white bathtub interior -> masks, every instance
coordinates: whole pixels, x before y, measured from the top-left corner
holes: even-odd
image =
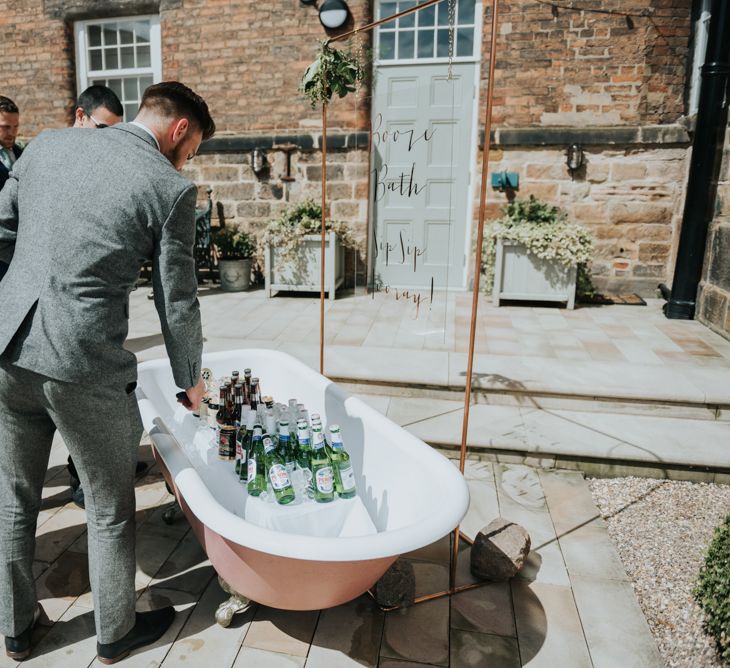
[[[355,472],[359,501],[336,500],[332,503],[275,507],[273,511],[282,523],[269,525],[268,530],[274,525],[282,533],[306,534],[308,539],[337,537],[340,542],[368,540],[374,554],[397,554],[424,545],[445,535],[460,522],[468,505],[468,491],[462,477],[452,463],[425,444],[359,400],[348,395],[332,382],[287,354],[269,350],[250,349],[204,355],[204,364],[217,377],[229,375],[232,370],[250,367],[260,379],[262,392],[285,404],[293,397],[305,405],[310,414],[319,412],[325,426],[338,423]],[[248,498],[244,485],[237,480],[232,464],[218,460],[211,429],[200,426],[200,421],[177,403],[175,396],[179,389],[174,383],[167,359],[140,364],[138,399],[145,426],[159,444],[170,443],[166,431],[183,450],[187,464],[168,447],[158,447],[172,473],[190,482],[193,469],[204,485],[203,496],[211,495],[219,505],[248,528],[248,538],[262,537],[267,528],[257,527],[258,533],[245,519],[247,502],[266,503]],[[322,521],[309,522],[320,529],[303,528],[296,515],[311,513],[304,505],[332,507],[315,509]],[[332,549],[323,543],[319,548]]]

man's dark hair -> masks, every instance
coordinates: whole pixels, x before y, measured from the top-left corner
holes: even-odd
[[[9,98],[4,96],[0,96],[0,113],[19,113],[19,110],[16,104]]]
[[[184,84],[172,81],[151,85],[145,90],[140,106],[140,110],[146,109],[167,117],[185,117],[202,131],[203,140],[211,138],[215,131],[215,124],[209,112],[206,102],[198,95]]]
[[[118,116],[123,116],[124,111],[121,103],[115,92],[106,86],[98,85],[92,85],[82,92],[77,100],[76,107],[82,108],[87,115],[92,115],[97,108],[103,107],[112,113]]]

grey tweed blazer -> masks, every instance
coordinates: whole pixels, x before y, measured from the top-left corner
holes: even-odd
[[[157,148],[153,138],[136,125],[122,124],[101,130],[73,129],[44,131],[27,146],[0,194],[0,259],[11,264],[0,286],[0,353],[16,365],[59,380],[75,382],[130,383],[137,378],[135,355],[122,347],[128,332],[129,296],[144,261],[152,260],[155,302],[176,385],[185,389],[197,383],[201,365],[202,337],[193,254],[196,189],[193,183],[178,173]]]

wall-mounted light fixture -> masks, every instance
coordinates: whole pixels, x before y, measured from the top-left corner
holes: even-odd
[[[261,149],[254,149],[251,155],[251,166],[254,173],[258,175],[265,170],[268,165],[265,152]]]
[[[566,154],[566,160],[567,166],[571,174],[580,168],[584,162],[584,154],[581,144],[573,143],[568,148]]]
[[[324,0],[319,8],[319,17],[320,21],[325,28],[334,30],[343,26],[347,21],[349,14],[349,10],[348,6],[344,0]]]

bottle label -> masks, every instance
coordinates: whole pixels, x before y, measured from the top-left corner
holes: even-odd
[[[256,461],[253,457],[248,460],[248,480],[252,480],[255,479],[256,473]]]
[[[313,435],[313,444],[315,448],[321,447],[324,442],[324,436],[322,432],[320,431],[316,431]]]
[[[353,470],[351,466],[347,466],[340,469],[340,477],[342,482],[342,486],[344,491],[350,491],[355,488],[355,479]]]
[[[236,460],[241,460],[243,456],[242,447],[242,441],[237,436],[236,441],[235,454]]]
[[[272,486],[276,490],[281,490],[287,488],[290,484],[289,477],[286,468],[277,462],[270,467],[269,474]]]
[[[221,426],[218,435],[218,442],[219,458],[226,460],[234,459],[235,455],[235,444],[234,446],[235,431],[225,426]]]
[[[317,470],[315,480],[317,489],[320,493],[329,494],[333,492],[333,476],[332,467],[326,466]]]

